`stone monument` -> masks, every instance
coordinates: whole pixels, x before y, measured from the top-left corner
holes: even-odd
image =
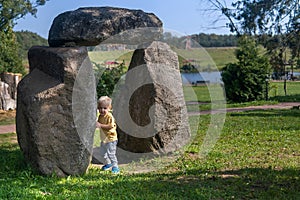
[[[86,46],[97,45],[113,35],[120,34],[119,43],[124,37],[133,36],[138,42],[141,31],[135,31],[122,35],[127,30],[136,30],[147,27],[155,27],[153,32],[146,31],[149,41],[160,35],[162,23],[154,14],[144,12],[140,10],[132,10],[120,8],[104,7],[91,7],[63,13],[55,18],[49,32],[48,40],[50,47],[32,47],[28,53],[30,72],[19,82],[18,89],[16,124],[18,142],[26,160],[43,175],[55,174],[59,176],[76,175],[85,173],[91,160],[96,117],[96,102],[95,85],[92,66],[88,57]]]
[[[118,123],[119,147],[129,152],[138,153],[146,153],[165,154],[173,152],[183,147],[189,141],[191,136],[188,122],[188,118],[184,98],[177,54],[164,42],[155,41],[142,48],[135,50],[127,73],[125,79],[125,84],[121,88],[114,105],[115,116]]]

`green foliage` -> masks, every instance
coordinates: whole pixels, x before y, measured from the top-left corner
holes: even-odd
[[[225,35],[209,34],[201,33],[199,34],[194,34],[192,35],[192,39],[200,44],[201,46],[206,47],[236,47],[237,45],[237,36],[235,35]]]
[[[18,50],[18,45],[13,31],[11,27],[8,27],[4,30],[0,31],[0,73],[4,72],[8,72],[19,73],[25,74],[25,69],[23,65],[22,66],[22,61],[20,57],[17,52]]]
[[[269,100],[267,101],[263,100],[247,102],[237,103],[231,103],[227,102],[226,106],[227,108],[238,107],[259,106],[263,105],[267,105],[278,104],[278,102],[300,102],[300,82],[289,81],[285,84],[287,84],[287,94],[286,96],[283,88],[284,82],[269,82],[268,86],[268,92]],[[210,91],[207,85],[193,86],[194,87],[186,86],[183,87],[184,96],[186,103],[188,111],[195,112],[206,110],[210,110],[212,106],[210,93],[219,92],[219,90],[217,90],[218,86],[210,85]],[[218,99],[215,99],[215,101],[222,101],[222,98]]]
[[[232,9],[230,9],[226,6],[222,5],[218,0],[212,0],[213,5],[219,9],[229,20],[228,26],[230,27],[231,31],[241,35],[244,34],[248,34],[250,35],[260,33],[279,34],[285,32],[289,32],[295,29],[295,23],[299,26],[299,7],[300,3],[299,0],[237,0],[232,3]]]
[[[185,73],[197,73],[198,71],[196,67],[190,63],[185,63],[184,65],[180,67],[180,72]]]
[[[21,31],[19,32],[15,32],[15,33],[19,47],[19,55],[22,59],[26,59],[28,50],[33,46],[48,46],[48,44],[47,40],[41,37],[37,34],[29,31]]]
[[[261,35],[263,40],[264,45],[268,50],[270,57],[270,61],[275,72],[284,76],[286,63],[290,63],[292,69],[300,61],[300,31],[300,0],[238,0],[233,2],[230,8],[223,4],[218,0],[209,0],[209,2],[226,16],[229,21],[228,26],[230,30],[238,35],[248,34],[249,35]],[[286,55],[288,50],[291,50],[291,60],[286,59]]]
[[[111,96],[116,85],[120,79],[123,74],[125,74],[127,68],[122,62],[119,66],[111,68],[106,68],[102,66],[99,64],[94,63],[95,67],[96,78],[98,82],[96,87],[98,99],[101,96],[106,96],[104,95]]]
[[[295,68],[298,69],[300,69],[300,59],[298,59],[296,63],[296,64]]]
[[[12,1],[4,0],[0,0],[0,72],[9,72],[20,73],[25,74],[25,69],[22,65],[22,61],[18,53],[18,46],[15,35],[12,29],[14,25],[14,21],[24,16],[28,13],[35,15],[37,11],[37,6],[44,5],[47,0],[37,0],[33,2],[29,0],[16,0]]]
[[[35,16],[35,15],[37,11],[37,6],[43,5],[45,4],[47,0],[37,0],[33,1],[27,0],[0,0],[0,31],[4,30],[9,26],[13,26],[12,22],[24,16],[28,13],[29,13]]]
[[[236,102],[246,102],[251,101],[258,100],[263,98],[266,83],[266,79],[268,78],[270,67],[267,59],[265,56],[259,55],[259,50],[255,43],[253,39],[246,37],[241,37],[239,41],[239,47],[236,52],[236,56],[239,62],[235,63],[231,63],[226,66],[221,74],[225,87],[226,96],[229,101]]]
[[[237,37],[234,35],[222,35],[212,34],[198,33],[200,34],[195,34],[191,35],[191,45],[194,46],[211,47],[235,47],[237,44]],[[178,48],[185,48],[186,42],[187,42],[187,38],[186,36],[180,37],[175,36],[171,33],[169,32],[165,32],[162,40],[167,43]]]

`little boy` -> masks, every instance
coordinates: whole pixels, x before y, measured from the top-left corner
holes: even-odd
[[[112,99],[107,96],[101,96],[98,101],[98,109],[100,114],[97,122],[96,125],[97,128],[100,128],[100,134],[101,142],[100,151],[101,157],[102,155],[106,162],[102,168],[102,170],[108,170],[112,167],[112,173],[116,174],[120,172],[116,155],[117,142],[117,138],[116,125],[115,120],[111,112],[112,106]]]

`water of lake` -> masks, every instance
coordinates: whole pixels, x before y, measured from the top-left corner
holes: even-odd
[[[181,74],[183,85],[191,84],[202,83],[221,83],[221,73],[217,71],[212,71],[214,72],[208,72],[190,73],[181,73]]]
[[[205,83],[222,83],[221,72],[217,71],[212,71],[214,72],[208,72],[190,73],[181,73],[182,81],[183,85]],[[300,72],[294,72],[293,75],[297,77],[300,77]]]

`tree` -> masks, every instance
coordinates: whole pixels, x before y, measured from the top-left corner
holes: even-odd
[[[20,58],[18,54],[18,46],[16,40],[16,38],[11,27],[9,27],[4,31],[0,31],[0,39],[1,37],[0,44],[0,73],[7,72],[20,73],[25,74],[25,69],[22,64],[22,60]]]
[[[15,33],[18,45],[19,45],[19,55],[22,59],[26,59],[28,50],[33,46],[46,46],[48,45],[48,41],[44,38],[35,33],[28,31],[17,31]]]
[[[221,0],[207,0],[216,8],[229,20],[228,26],[232,32],[236,32],[239,36],[244,34],[249,35],[263,35],[268,34],[272,37],[264,37],[271,40],[263,41],[267,48],[271,59],[270,60],[275,72],[284,75],[284,89],[286,92],[286,65],[290,63],[293,71],[294,63],[300,63],[299,52],[300,52],[299,43],[300,34],[299,30],[300,24],[300,0],[238,0],[233,2],[230,9],[219,1]],[[292,51],[292,55],[291,60],[287,60],[286,55],[289,47]],[[276,37],[280,39],[276,46],[272,46],[274,38],[273,37]]]
[[[127,67],[122,63],[119,65],[115,67],[111,68],[106,68],[102,66],[99,64],[94,63],[95,67],[95,78],[96,76],[98,80],[96,81],[98,82],[96,88],[98,98],[101,96],[111,96],[116,86],[122,75],[123,75],[126,73]]]
[[[278,47],[279,48],[284,49],[288,46],[292,51],[292,59],[296,59],[296,62],[299,62],[299,55],[300,50],[299,45],[300,31],[300,0],[241,0],[233,1],[230,8],[219,0],[208,0],[213,6],[225,16],[226,16],[229,21],[227,25],[231,31],[239,35],[247,34],[248,35],[262,35],[267,34],[273,36],[280,36],[282,41]],[[269,42],[267,41],[263,43]]]
[[[37,11],[37,6],[44,5],[47,0],[37,0],[33,2],[29,0],[0,0],[0,73],[5,72],[12,72],[25,73],[25,69],[22,65],[22,61],[18,54],[18,46],[15,35],[12,29],[16,20],[24,16],[29,13],[35,15]]]
[[[269,73],[270,67],[267,57],[260,55],[259,50],[255,42],[252,38],[247,36],[239,37],[239,47],[236,52],[236,56],[239,62],[235,63],[231,63],[226,65],[222,72],[221,76],[224,83],[226,95],[228,101],[235,102],[246,102],[250,101],[259,100],[264,97],[264,92],[266,89],[266,81],[268,77]]]
[[[37,7],[45,4],[47,0],[38,0],[34,1],[26,0],[0,0],[0,31],[5,30],[8,26],[12,27],[13,26],[13,22],[23,17],[27,14],[29,13],[35,16],[37,12]]]
[[[232,32],[234,32],[240,35],[246,34],[250,35],[263,34],[261,33],[275,34],[291,32],[295,28],[295,24],[299,25],[300,9],[300,0],[239,0],[233,1],[230,8],[224,3],[219,0],[208,0],[217,10],[221,11],[223,15],[227,17],[229,21],[228,26]]]

